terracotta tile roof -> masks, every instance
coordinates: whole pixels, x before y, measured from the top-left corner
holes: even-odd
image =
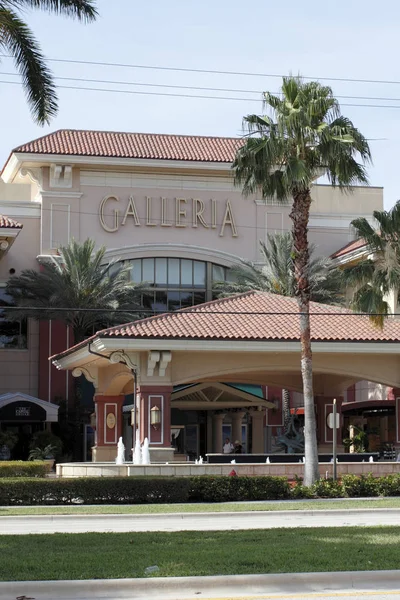
[[[160,315],[100,331],[94,337],[50,359],[56,360],[82,347],[95,338],[166,339],[176,340],[255,341],[299,341],[299,321],[297,299],[261,292],[249,292],[243,294],[210,302],[172,313]],[[400,320],[390,318],[386,320],[383,329],[374,326],[368,316],[359,316],[346,309],[312,302],[310,307],[311,315],[311,338],[316,342],[400,342]]]
[[[22,229],[23,225],[16,221],[8,217],[1,215],[0,216],[0,228],[9,228]]]
[[[334,253],[331,255],[331,259],[338,258],[354,251],[363,247],[367,245],[364,239],[358,239],[353,241],[352,241],[347,244],[343,247],[338,250]]]
[[[120,158],[154,159],[232,163],[237,150],[243,142],[240,138],[205,137],[197,136],[133,133],[81,130],[59,130],[15,148],[13,152],[24,153],[109,157]]]

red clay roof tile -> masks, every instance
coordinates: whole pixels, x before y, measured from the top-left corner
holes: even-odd
[[[295,341],[299,339],[299,325],[298,308],[296,299],[262,292],[248,292],[248,293],[214,301],[172,313],[160,315],[102,331],[100,336],[117,337],[228,340],[278,340]],[[346,309],[311,302],[311,337],[315,341],[400,341],[400,320],[388,319],[382,330],[373,325],[368,316],[357,315]]]
[[[52,154],[59,155],[92,156],[122,158],[152,159],[231,163],[235,156],[236,152],[243,142],[240,138],[231,138],[154,134],[77,130],[59,130],[15,148],[13,152],[20,153]]]
[[[247,292],[247,293],[213,301],[190,308],[167,314],[163,314],[100,331],[95,336],[64,352],[50,358],[56,360],[82,347],[95,338],[146,339],[237,341],[299,341],[299,319],[297,299],[261,292]],[[387,318],[382,329],[374,326],[368,316],[358,315],[347,309],[310,302],[311,320],[311,337],[314,342],[400,342],[400,320],[393,318]]]
[[[9,228],[22,229],[23,225],[16,221],[8,217],[1,215],[0,216],[0,228]]]
[[[342,256],[352,252],[363,247],[367,245],[364,239],[358,239],[350,242],[343,247],[339,249],[334,253],[331,256],[332,259],[341,257]]]

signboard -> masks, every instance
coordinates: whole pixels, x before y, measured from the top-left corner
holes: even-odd
[[[327,424],[330,429],[334,429],[335,428],[334,423],[334,413],[330,413],[327,417]],[[340,427],[340,414],[337,413],[336,416],[336,429],[339,429]]]

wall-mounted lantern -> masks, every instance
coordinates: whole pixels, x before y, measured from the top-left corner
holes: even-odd
[[[138,407],[131,409],[131,426],[133,427],[137,426],[136,427],[137,430],[139,427],[139,411]]]
[[[158,430],[160,426],[161,422],[161,411],[159,407],[157,406],[153,406],[150,411],[150,423],[153,428],[153,429]]]

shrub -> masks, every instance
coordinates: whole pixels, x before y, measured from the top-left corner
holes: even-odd
[[[389,475],[385,477],[378,478],[378,485],[379,495],[386,496],[400,496],[400,474],[395,474],[393,475]]]
[[[288,483],[283,477],[220,477],[112,477],[61,479],[16,479],[5,482],[0,481],[0,505],[75,504],[138,504],[200,502],[214,502],[244,500],[268,500],[290,498],[290,489]]]
[[[287,480],[283,477],[263,476],[265,477],[248,477],[199,476],[190,478],[191,483],[189,500],[195,502],[222,502],[235,501],[258,500],[275,500],[286,499],[290,497],[290,488]]]
[[[313,493],[312,489],[308,487],[303,485],[303,479],[295,475],[295,480],[293,485],[291,489],[291,498],[296,499],[306,499],[313,498]]]
[[[0,464],[0,478],[11,478],[22,477],[43,478],[50,471],[50,465],[43,461],[32,461],[28,462],[22,461],[2,461]]]
[[[32,437],[29,446],[30,450],[33,450],[37,448],[44,449],[49,446],[53,446],[53,452],[56,459],[61,455],[63,447],[62,440],[57,436],[51,432],[46,430],[42,430],[35,433]]]
[[[343,475],[342,480],[342,484],[344,496],[351,497],[365,497],[378,496],[380,492],[380,486],[379,479],[372,476],[372,474],[368,474],[367,476],[363,475],[359,476],[353,475]]]
[[[4,431],[0,432],[0,447],[5,446],[11,450],[15,447],[18,441],[18,436],[15,432],[9,431]]]
[[[325,498],[338,498],[343,497],[344,493],[342,483],[336,480],[336,481],[331,478],[327,479],[321,479],[314,483],[312,487],[313,495],[318,497]]]

